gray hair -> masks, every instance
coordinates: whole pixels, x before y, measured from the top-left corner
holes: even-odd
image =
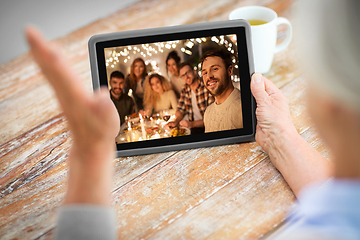
[[[360,10],[360,0],[303,0],[298,3],[296,24],[298,28],[299,52],[300,56],[303,60],[304,67],[312,77],[312,83],[332,96],[338,101],[348,105],[360,112],[360,16],[358,11]]]

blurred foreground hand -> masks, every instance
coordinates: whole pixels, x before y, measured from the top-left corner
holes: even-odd
[[[120,124],[118,114],[115,107],[110,98],[108,89],[104,88],[95,92],[93,96],[87,92],[81,81],[71,68],[67,59],[62,55],[60,50],[53,45],[45,41],[39,31],[29,26],[26,30],[26,36],[35,60],[42,70],[47,79],[54,89],[61,106],[67,119],[68,123],[73,139],[73,143],[70,151],[69,160],[69,179],[67,192],[65,200],[65,204],[76,203],[84,203],[104,205],[110,205],[110,193],[112,189],[112,164],[115,157],[115,138],[119,130]]]

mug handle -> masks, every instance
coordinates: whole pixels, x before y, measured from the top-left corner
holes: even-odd
[[[278,16],[276,25],[278,26],[282,24],[283,24],[287,25],[286,37],[284,41],[281,43],[277,45],[276,44],[275,51],[273,52],[277,53],[285,49],[289,44],[291,40],[292,36],[292,28],[291,24],[288,19],[287,19],[283,17],[279,17]]]

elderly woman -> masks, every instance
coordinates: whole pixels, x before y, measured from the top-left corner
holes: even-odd
[[[270,81],[257,73],[252,76],[251,88],[258,105],[256,112],[258,122],[256,140],[269,155],[273,164],[282,174],[298,198],[299,204],[295,212],[289,220],[289,226],[275,239],[360,239],[360,146],[360,46],[358,42],[360,38],[360,19],[357,11],[360,7],[360,2],[355,0],[329,0],[307,1],[303,0],[302,4],[306,6],[302,20],[307,22],[302,33],[305,45],[301,52],[311,54],[312,65],[308,67],[311,83],[308,93],[309,111],[319,133],[332,151],[333,159],[331,163],[314,150],[297,132],[291,121],[286,99],[279,89]],[[36,60],[54,88],[66,115],[73,135],[73,143],[69,159],[69,182],[64,205],[61,210],[56,235],[58,239],[116,239],[115,216],[111,209],[112,165],[115,154],[113,142],[119,126],[117,112],[109,98],[107,88],[94,94],[91,98],[83,89],[81,83],[58,51],[49,47],[38,32],[32,29],[27,29],[27,38]]]
[[[177,101],[176,96],[174,92],[171,88],[170,83],[162,76],[158,74],[154,73],[149,76],[146,80],[144,86],[145,86],[144,101],[144,108],[146,112],[150,115],[155,112],[159,112],[163,110],[176,109],[177,105]]]
[[[299,205],[288,220],[288,227],[274,239],[360,239],[360,82],[360,19],[359,15],[360,1],[354,0],[321,0],[315,1],[305,0],[299,2],[297,19],[299,39],[299,53],[304,65],[309,83],[307,94],[308,107],[309,113],[320,135],[331,151],[332,158],[330,163],[311,147],[297,133],[290,119],[284,96],[270,81],[257,74],[253,77],[252,90],[254,96],[258,103],[257,115],[258,123],[256,140],[269,155],[272,162],[282,174],[298,198]]]

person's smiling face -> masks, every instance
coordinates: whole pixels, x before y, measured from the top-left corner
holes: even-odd
[[[141,78],[141,77],[144,72],[145,68],[144,64],[140,61],[137,61],[134,65],[134,73],[137,78]]]
[[[190,85],[195,81],[196,77],[194,73],[194,70],[191,69],[190,66],[186,65],[185,66],[181,68],[179,72],[180,76],[186,84]]]
[[[231,82],[229,78],[230,75],[232,71],[232,68],[226,69],[226,67],[224,62],[221,57],[215,56],[208,56],[203,62],[202,67],[202,71],[203,81],[205,85],[205,86],[210,92],[213,96],[217,96],[221,95]]]
[[[155,77],[152,77],[150,81],[150,84],[153,91],[159,94],[162,94],[164,91],[162,85],[162,84],[159,78]]]
[[[123,78],[119,78],[113,77],[110,80],[110,86],[112,94],[114,97],[118,98],[120,97],[125,84],[125,80]]]
[[[167,62],[167,68],[169,72],[173,75],[178,76],[179,74],[177,65],[174,59],[170,58]]]

